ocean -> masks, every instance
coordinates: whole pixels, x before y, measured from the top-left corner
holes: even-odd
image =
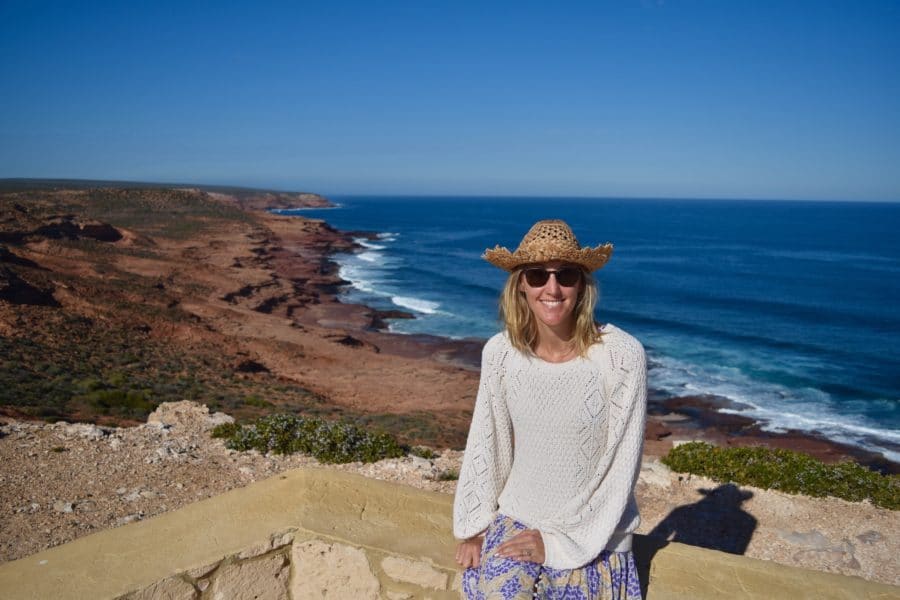
[[[611,242],[616,246],[609,264],[597,273],[601,293],[596,319],[615,324],[639,338],[648,351],[650,387],[673,396],[712,394],[739,403],[727,409],[759,420],[768,431],[803,430],[876,451],[900,463],[900,234],[900,204],[823,202],[462,197],[332,197],[338,208],[280,212],[321,218],[342,230],[377,232],[376,239],[357,238],[363,251],[335,256],[342,277],[350,282],[343,298],[382,309],[404,309],[416,319],[391,321],[390,330],[400,333],[428,333],[455,338],[487,338],[500,329],[496,302],[506,274],[479,258],[486,248],[499,244],[513,250],[535,220],[560,217],[569,223],[582,245]]]

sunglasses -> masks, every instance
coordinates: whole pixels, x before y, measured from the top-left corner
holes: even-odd
[[[555,275],[558,284],[563,287],[571,287],[576,285],[581,281],[582,275],[581,269],[574,267],[565,267],[555,270],[550,270],[540,267],[533,267],[524,270],[525,281],[531,287],[541,287],[547,284],[551,273]]]

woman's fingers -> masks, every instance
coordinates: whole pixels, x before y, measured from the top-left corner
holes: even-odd
[[[470,567],[474,568],[478,568],[480,564],[480,552],[474,552],[470,557]]]
[[[496,556],[503,558],[511,558],[515,560],[543,563],[545,557],[542,536],[538,530],[525,530],[497,547]],[[464,568],[478,568],[480,564],[480,558],[483,538],[479,537],[463,541],[457,546],[455,557],[458,564]]]
[[[483,538],[479,537],[463,541],[457,545],[455,557],[458,564],[464,568],[472,567],[477,568],[480,563],[480,556],[483,540]]]
[[[498,547],[498,553],[508,553],[513,550],[522,550],[535,545],[534,543],[533,530],[525,530],[505,542]]]
[[[525,530],[499,546],[497,550],[497,556],[511,558],[518,560],[537,562],[543,562],[544,558],[544,551],[542,538],[539,531],[535,530]]]
[[[463,568],[478,568],[480,560],[480,553],[468,546],[463,554],[462,559],[460,563]]]

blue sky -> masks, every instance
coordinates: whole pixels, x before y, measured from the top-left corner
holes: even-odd
[[[61,2],[0,0],[0,177],[69,177],[236,184],[316,191],[328,194],[474,194],[900,200],[900,2],[736,2],[428,2]]]

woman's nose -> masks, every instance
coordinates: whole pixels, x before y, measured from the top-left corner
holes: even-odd
[[[560,287],[557,278],[557,274],[555,271],[551,271],[550,276],[548,280],[546,285],[546,289],[551,292],[558,292]]]

